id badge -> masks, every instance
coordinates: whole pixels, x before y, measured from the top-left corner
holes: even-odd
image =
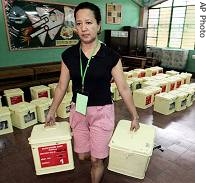
[[[80,93],[77,93],[76,102],[76,111],[84,115],[86,115],[87,105],[88,100],[88,96]]]

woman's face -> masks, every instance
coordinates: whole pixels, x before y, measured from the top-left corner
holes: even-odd
[[[79,36],[81,40],[81,42],[88,43],[92,43],[97,38],[97,34],[100,29],[100,24],[98,25],[93,12],[91,10],[87,9],[80,9],[76,14],[76,25],[77,33]]]

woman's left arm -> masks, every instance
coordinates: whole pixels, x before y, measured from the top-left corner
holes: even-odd
[[[124,72],[123,74],[123,69],[122,64],[120,59],[117,64],[113,67],[111,72],[112,74],[112,76],[117,86],[118,90],[130,113],[132,117],[132,121],[130,129],[131,131],[133,130],[137,131],[139,128],[139,117],[135,107],[131,91],[125,79]]]

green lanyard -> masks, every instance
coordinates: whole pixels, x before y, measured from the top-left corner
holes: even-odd
[[[86,75],[87,69],[89,66],[90,60],[91,62],[92,57],[98,46],[99,41],[97,39],[97,43],[96,46],[91,54],[90,58],[89,58],[86,66],[84,72],[83,71],[82,63],[81,54],[81,45],[79,50],[80,54],[80,70],[82,81],[82,92],[84,92],[84,80]]]

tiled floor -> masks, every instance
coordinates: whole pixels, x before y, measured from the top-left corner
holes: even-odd
[[[103,181],[103,183],[195,183],[195,107],[194,105],[184,110],[167,116],[154,112],[152,107],[144,110],[138,108],[142,123],[154,125],[156,129],[156,136],[155,143],[158,145],[162,145],[163,152],[157,149],[153,151],[153,152],[145,178],[141,180],[112,172],[106,169]],[[35,175],[33,160],[30,146],[28,143],[28,138],[31,133],[32,127],[22,130],[15,128],[13,133],[0,136],[0,183],[47,183],[51,182],[58,183],[62,183],[66,182],[73,183],[90,183],[90,177],[89,172],[90,166],[89,162],[80,163],[76,157],[74,158],[75,164],[75,168],[74,170],[38,176]],[[130,119],[129,114],[122,101],[115,102],[116,119],[116,123],[121,119]],[[106,164],[109,162],[106,159]]]

